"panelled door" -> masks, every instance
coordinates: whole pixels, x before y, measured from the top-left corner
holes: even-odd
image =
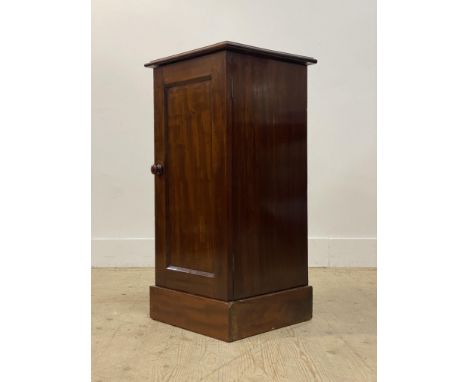
[[[229,150],[227,129],[226,80],[226,51],[162,66],[154,69],[155,125],[156,255],[156,285],[223,300],[228,300],[231,293],[230,270],[228,258],[229,184]]]

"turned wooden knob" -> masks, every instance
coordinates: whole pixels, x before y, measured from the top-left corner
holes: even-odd
[[[163,164],[159,163],[155,164],[154,163],[151,167],[151,170],[152,174],[157,175],[159,176],[163,174],[164,170]]]

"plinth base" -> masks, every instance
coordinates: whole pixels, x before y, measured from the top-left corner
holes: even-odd
[[[253,297],[246,299],[227,302],[190,294],[156,286],[150,286],[150,317],[155,320],[179,327],[211,337],[225,341],[230,342],[286,326],[309,320],[312,316],[312,286],[300,287]]]

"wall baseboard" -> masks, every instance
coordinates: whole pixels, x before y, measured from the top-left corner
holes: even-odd
[[[377,267],[377,238],[337,238],[309,237],[308,242],[308,263],[309,267]]]
[[[308,242],[308,261],[309,267],[377,267],[377,242],[376,238],[339,238],[309,237]],[[155,243],[153,238],[96,238],[92,240],[92,267],[154,267],[154,249]]]
[[[152,238],[96,238],[92,240],[92,250],[91,254],[92,262],[92,267],[155,267],[154,253],[155,249],[155,240]]]

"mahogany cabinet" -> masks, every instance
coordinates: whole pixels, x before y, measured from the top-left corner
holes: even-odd
[[[211,46],[152,61],[144,66],[154,69],[155,162],[151,169],[155,177],[156,243],[156,284],[150,287],[150,316],[154,319],[226,341],[232,341],[310,319],[312,315],[312,287],[308,286],[307,259],[307,65],[318,62],[313,58],[289,54],[228,42],[223,42]]]

